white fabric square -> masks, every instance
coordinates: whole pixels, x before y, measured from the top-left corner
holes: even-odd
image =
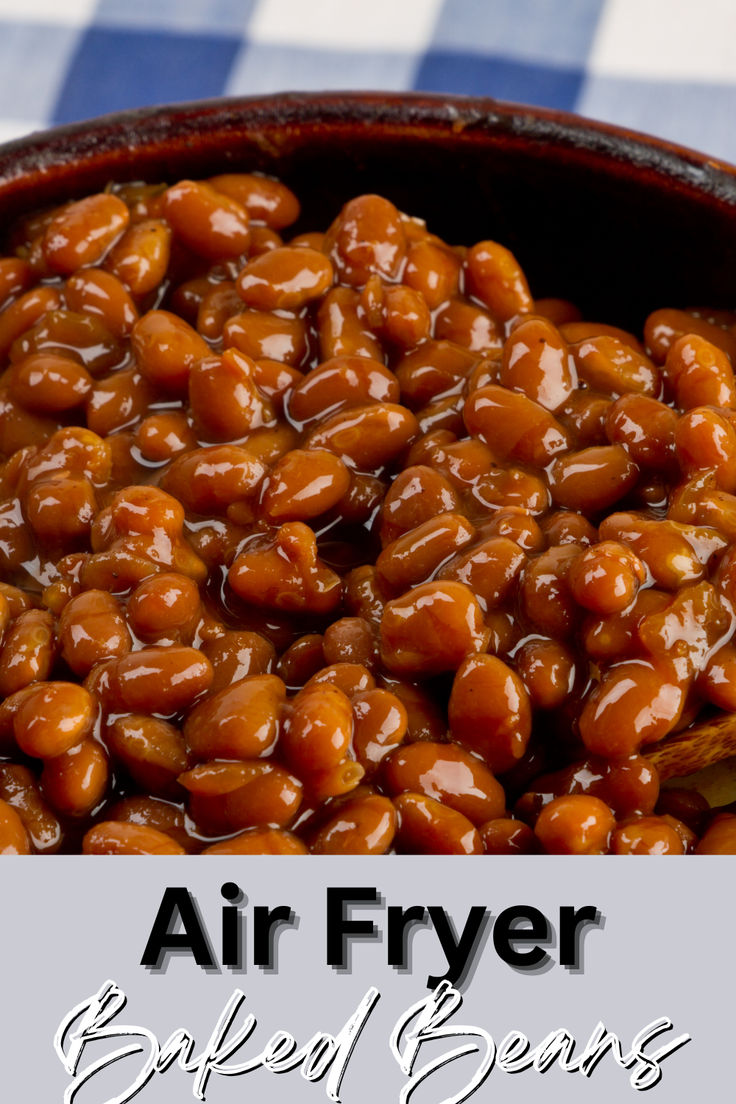
[[[634,76],[647,79],[702,80],[711,83],[736,82],[736,2],[730,0],[607,0],[601,15],[589,60],[588,71],[605,76]]]
[[[25,137],[32,132],[45,129],[49,123],[40,120],[33,122],[26,120],[0,117],[0,143],[4,143],[21,137]]]
[[[0,19],[20,23],[35,23],[40,22],[61,25],[85,27],[92,22],[96,6],[95,0],[20,0],[0,0]]]
[[[347,3],[342,0],[260,0],[248,25],[248,38],[254,43],[286,44],[308,47],[314,45],[324,49],[368,50],[383,49],[394,52],[421,51],[429,44],[443,0],[351,0]]]

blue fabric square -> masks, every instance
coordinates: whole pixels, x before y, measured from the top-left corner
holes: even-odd
[[[512,59],[534,60],[544,66],[556,67],[585,68],[605,0],[565,0],[564,4],[538,0],[444,0],[433,38],[433,44],[438,50],[466,52],[489,56],[506,56]]]
[[[153,3],[149,0],[98,0],[94,18],[95,25],[105,27],[156,28],[170,32],[189,31],[210,35],[215,34],[244,33],[256,4],[256,0],[157,0]]]
[[[240,38],[212,35],[202,36],[106,29],[92,27],[82,38],[70,64],[53,113],[53,121],[59,123],[75,121],[117,110],[221,95],[225,88],[233,61],[240,46]]]
[[[491,96],[499,99],[569,110],[574,110],[582,85],[583,70],[552,67],[517,61],[501,56],[482,56],[431,50],[420,63],[414,78],[413,87],[418,90]]]

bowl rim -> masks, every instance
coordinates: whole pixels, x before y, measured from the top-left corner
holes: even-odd
[[[253,96],[230,96],[143,107],[104,115],[35,132],[0,145],[0,195],[11,197],[19,186],[42,181],[53,171],[58,181],[73,178],[75,170],[87,162],[109,161],[111,168],[152,157],[164,144],[169,156],[185,155],[195,137],[203,151],[220,149],[225,138],[247,127],[249,136],[269,152],[286,151],[295,143],[304,145],[304,133],[324,134],[356,127],[378,129],[388,137],[419,136],[429,141],[478,142],[542,151],[553,145],[567,160],[594,158],[624,174],[659,178],[668,187],[711,197],[717,203],[736,208],[736,166],[706,154],[652,135],[564,111],[484,97],[435,93],[366,91],[290,92]]]

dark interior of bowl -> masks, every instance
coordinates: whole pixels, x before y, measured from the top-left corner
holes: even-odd
[[[152,109],[62,129],[3,147],[0,151],[0,215],[8,225],[15,213],[99,188],[112,180],[168,180],[232,170],[260,170],[280,176],[298,193],[304,208],[299,230],[325,228],[348,197],[373,191],[387,196],[406,212],[424,217],[433,231],[457,245],[491,237],[509,246],[519,257],[536,296],[561,296],[574,300],[589,318],[614,322],[639,330],[646,314],[661,306],[736,307],[736,170],[660,142],[554,113],[478,100],[368,95],[287,96]]]

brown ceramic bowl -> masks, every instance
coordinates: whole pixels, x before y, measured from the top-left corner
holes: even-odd
[[[6,223],[11,215],[101,187],[111,180],[170,180],[228,170],[260,170],[280,176],[300,195],[304,211],[299,230],[325,227],[348,197],[372,190],[385,195],[408,213],[424,217],[433,231],[456,244],[496,237],[516,253],[537,296],[563,296],[580,304],[585,315],[639,329],[646,313],[662,305],[732,307],[736,299],[736,169],[658,140],[561,113],[477,99],[406,94],[329,94],[220,100],[149,109],[107,117],[31,136],[0,148],[0,214]]]

